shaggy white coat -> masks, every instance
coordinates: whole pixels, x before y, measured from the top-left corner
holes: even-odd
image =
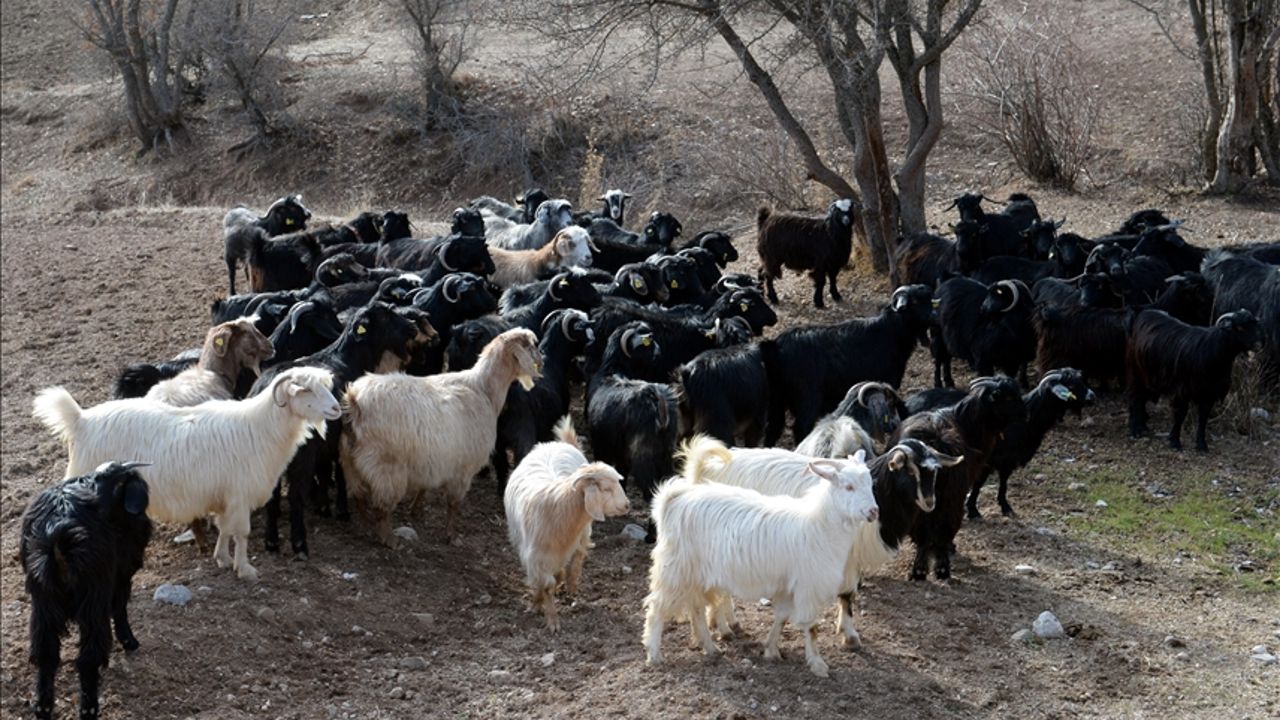
[[[800,497],[824,481],[806,469],[808,458],[782,449],[725,448],[718,440],[704,436],[697,436],[691,440],[685,451],[684,477],[689,480],[696,478],[751,489],[766,495],[781,495]],[[881,567],[896,556],[898,550],[887,547],[880,537],[880,523],[878,519],[859,525],[850,551],[843,561],[843,579],[839,594],[855,593],[862,577]],[[732,597],[722,597],[710,607],[718,632],[729,636],[735,623]],[[838,604],[836,628],[843,635],[845,644],[860,646],[861,640],[853,624],[851,610],[843,600]]]
[[[795,448],[796,453],[813,457],[840,458],[855,454],[859,450],[863,450],[868,458],[875,457],[875,447],[872,439],[856,420],[846,416],[824,417],[818,421],[813,430]]]
[[[861,528],[877,515],[870,474],[861,458],[838,460],[802,458],[811,472],[821,477],[819,482],[799,497],[765,495],[749,489],[702,480],[703,471],[665,483],[654,496],[652,513],[658,539],[653,552],[644,634],[648,663],[661,662],[661,636],[665,620],[688,613],[695,635],[708,655],[719,654],[706,624],[704,608],[724,596],[772,599],[776,618],[766,643],[765,658],[778,658],[777,640],[788,619],[802,629],[809,670],[825,678],[828,668],[818,652],[811,629],[823,607],[835,599],[843,584],[843,565]],[[704,451],[729,467],[737,463],[722,446]]]
[[[533,224],[517,224],[507,221],[490,223],[490,219],[486,217],[486,241],[490,246],[508,250],[532,250],[540,248],[549,242],[558,232],[572,224],[572,208],[570,202],[561,198],[543,202],[536,210]]]
[[[248,563],[246,545],[252,511],[265,504],[296,450],[313,430],[323,437],[327,421],[339,418],[340,406],[330,391],[333,379],[329,371],[317,368],[295,368],[280,374],[269,389],[243,401],[217,400],[183,408],[144,398],[114,400],[83,410],[63,387],[45,388],[35,398],[33,415],[68,444],[69,460],[65,478],[86,474],[105,461],[140,461],[152,464],[138,469],[149,487],[148,515],[161,522],[185,523],[212,514],[220,531],[213,557],[222,568],[233,560],[227,548],[232,537],[236,540],[234,566],[241,579],[257,579],[257,571]]]
[[[568,595],[575,594],[583,563],[590,548],[591,523],[603,521],[606,517],[627,514],[629,502],[620,483],[622,476],[607,463],[590,463],[581,451],[570,419],[566,416],[554,431],[560,441],[537,444],[522,460],[510,476],[503,498],[510,540],[526,573],[526,582],[533,604],[542,609],[549,629],[555,633],[559,628],[555,602],[555,588],[562,578]]]
[[[412,492],[416,499],[427,491],[444,490],[448,506],[446,533],[451,542],[456,539],[460,505],[476,473],[488,463],[496,441],[497,418],[504,405],[511,382],[518,380],[528,390],[541,374],[541,360],[535,335],[527,329],[512,329],[501,334],[486,346],[476,364],[467,370],[420,377],[398,373],[365,375],[349,385],[343,399],[347,422],[340,444],[340,457],[352,498],[368,517],[381,541],[393,548],[400,543],[391,531],[390,515],[400,501]]]
[[[505,250],[498,247],[490,247],[489,251],[495,265],[495,272],[489,277],[492,282],[504,288],[535,281],[540,277],[552,271],[572,267],[590,267],[592,263],[591,240],[586,230],[578,226],[569,226],[558,232],[550,242],[536,250]]]

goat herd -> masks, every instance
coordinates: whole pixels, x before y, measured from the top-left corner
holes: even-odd
[[[980,194],[958,197],[954,240],[923,233],[901,239],[895,259],[903,282],[875,316],[795,328],[753,342],[776,321],[774,281],[785,268],[809,271],[820,308],[825,284],[838,302],[837,275],[849,260],[858,207],[840,199],[820,219],[761,209],[757,227],[760,279],[723,270],[739,256],[727,234],[710,230],[683,242],[681,224],[669,213],[653,212],[637,234],[625,229],[627,193],[609,190],[599,211],[574,213],[569,203],[530,189],[511,206],[487,196],[453,212],[449,235],[418,240],[404,212],[362,213],[348,223],[307,229],[311,215],[298,196],[281,197],[260,217],[241,206],[228,213],[223,226],[230,296],[215,302],[205,344],[165,362],[133,364],[120,373],[113,400],[85,410],[61,387],[39,392],[33,414],[68,446],[67,480],[37,496],[23,517],[21,555],[31,599],[31,659],[38,669],[34,714],[51,718],[60,638],[71,620],[80,624],[80,717],[97,716],[98,673],[110,654],[110,628],[127,651],[138,648],[125,609],[155,521],[189,524],[203,550],[205,518],[212,515],[218,531],[213,557],[248,580],[258,577],[247,552],[251,512],[265,505],[264,547],[278,553],[281,488],[288,489],[291,551],[304,558],[308,552],[303,508],[345,519],[349,496],[382,543],[397,545],[391,515],[406,499],[417,516],[429,491],[444,491],[449,539],[457,534],[461,504],[475,475],[491,464],[532,600],[555,631],[557,587],[575,591],[594,522],[630,511],[624,481],[650,505],[653,555],[643,637],[650,663],[660,662],[663,623],[687,616],[704,651],[717,653],[709,626],[726,635],[734,631],[733,599],[771,598],[776,616],[764,653],[773,658],[784,622],[801,628],[810,670],[828,674],[814,641],[817,614],[838,599],[838,630],[846,643],[860,643],[849,607],[861,576],[883,565],[909,535],[917,549],[910,577],[948,579],[955,536],[990,472],[999,473],[999,506],[1010,514],[1006,480],[1033,457],[1048,430],[1113,380],[1129,388],[1131,433],[1146,432],[1146,403],[1163,395],[1172,398],[1174,448],[1190,403],[1198,405],[1197,448],[1205,451],[1208,413],[1229,389],[1235,357],[1261,343],[1272,384],[1280,339],[1280,243],[1207,251],[1180,238],[1177,224],[1153,209],[1133,214],[1114,235],[1088,240],[1042,218],[1030,197],[1015,194],[999,213],[984,213]],[[897,391],[917,344],[931,349],[937,387],[902,398]],[[586,434],[595,462],[583,455],[569,415],[573,384],[585,385]],[[951,388],[951,359],[965,359],[980,376],[965,391]],[[797,451],[777,448],[789,412]],[[234,293],[239,262],[244,261],[251,293]],[[1040,379],[1024,394],[1030,363]]]

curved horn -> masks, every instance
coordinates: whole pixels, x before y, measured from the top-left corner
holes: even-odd
[[[286,375],[282,375],[277,377],[272,387],[272,397],[273,403],[279,407],[286,407],[287,401],[281,403],[279,391],[281,387],[285,385],[284,379]]]
[[[948,211],[956,207],[957,202],[958,198],[952,200],[947,206],[943,208],[943,212]]]
[[[1016,283],[1010,280],[1001,280],[996,284],[1004,286],[1009,288],[1013,295],[1013,297],[1009,305],[1005,308],[1000,311],[1002,312],[1007,312],[1016,307],[1020,300],[1020,292]]]
[[[560,321],[560,329],[563,335],[567,340],[571,339],[569,326],[571,318],[575,317],[578,311],[570,309],[564,313]]]
[[[141,467],[149,467],[154,463],[139,461],[127,461],[120,464],[126,470],[130,470]]]
[[[559,282],[565,278],[561,275],[557,275],[550,280],[547,289],[547,293],[551,299],[557,302],[561,302],[561,298],[556,293],[555,289]]]
[[[558,310],[547,315],[543,320],[539,328],[539,335],[545,335],[548,326],[556,316],[557,313],[563,312]]]
[[[621,345],[621,350],[626,357],[631,358],[632,356],[629,347],[629,340],[636,332],[636,328],[631,328],[626,331],[623,334],[620,341]]]
[[[863,383],[857,394],[856,400],[859,405],[866,407],[865,396],[868,391],[873,389],[873,383]]]
[[[1065,223],[1067,218],[1064,215],[1063,218],[1053,224],[1054,230],[1060,229]]]
[[[1054,382],[1059,382],[1061,379],[1062,369],[1054,369],[1045,374],[1037,385],[1037,389],[1045,387],[1047,383]]]
[[[437,258],[441,265],[449,272],[458,272],[458,269],[450,265],[447,259],[447,251],[454,241],[450,240],[441,245],[437,252]]]
[[[452,304],[458,302],[460,296],[457,291],[457,286],[462,279],[457,274],[448,276],[444,279],[441,291],[443,296],[446,301]],[[451,288],[454,294],[450,297]]]
[[[289,324],[289,331],[291,334],[296,332],[296,326],[299,319],[302,315],[316,307],[314,302],[307,301],[297,303],[292,307],[288,314]]]

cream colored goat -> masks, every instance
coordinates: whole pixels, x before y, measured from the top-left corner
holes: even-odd
[[[234,566],[241,579],[256,580],[258,572],[248,563],[246,546],[252,511],[265,504],[297,449],[313,431],[323,438],[327,421],[339,418],[341,408],[331,392],[334,375],[323,368],[299,367],[283,371],[264,392],[244,400],[214,400],[190,407],[175,407],[147,398],[114,400],[83,410],[62,386],[44,389],[35,398],[33,415],[68,445],[69,455],[66,477],[83,476],[107,460],[149,462],[150,466],[138,469],[149,487],[148,516],[163,522],[185,523],[213,514],[219,531],[214,557],[221,568],[233,562],[228,548],[231,537],[236,540]]]
[[[242,317],[213,327],[207,333],[198,363],[169,379],[159,382],[150,389],[145,397],[177,407],[185,407],[199,404],[208,400],[227,400],[233,398],[238,378],[243,369],[250,369],[255,376],[260,375],[260,364],[272,356],[275,350],[269,339],[256,329],[254,317]]]
[[[553,430],[559,441],[537,444],[523,459],[512,473],[504,493],[504,504],[510,539],[526,572],[526,582],[533,605],[542,610],[548,628],[555,633],[560,628],[555,599],[556,586],[563,580],[567,594],[574,595],[590,543],[591,521],[601,522],[608,516],[623,515],[629,511],[629,502],[620,483],[622,477],[610,464],[589,463],[581,451],[570,417],[566,416]]]
[[[512,382],[518,380],[527,391],[541,374],[541,359],[535,334],[523,328],[506,331],[487,344],[473,368],[421,378],[400,373],[365,375],[349,385],[343,397],[346,420],[339,453],[352,498],[370,520],[379,539],[392,548],[399,544],[389,525],[392,511],[410,493],[415,499],[430,490],[443,489],[448,504],[446,534],[451,543],[456,540],[461,504],[475,474],[487,464],[495,445],[497,421]]]
[[[503,288],[519,284],[530,283],[551,272],[570,267],[588,267],[592,264],[591,241],[586,229],[577,226],[570,226],[559,231],[550,242],[535,250],[507,250],[491,245],[489,251],[496,269],[489,279]]]

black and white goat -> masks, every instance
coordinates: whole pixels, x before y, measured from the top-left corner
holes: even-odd
[[[816,308],[823,308],[823,286],[827,281],[832,299],[839,303],[842,299],[837,286],[838,273],[848,263],[852,249],[852,233],[859,214],[851,199],[841,199],[832,203],[824,217],[816,218],[789,213],[772,212],[768,207],[760,207],[757,213],[757,250],[761,267],[760,271],[770,302],[777,304],[779,300],[774,288],[774,281],[782,276],[782,269],[807,270],[814,284],[814,303]]]
[[[302,203],[301,194],[284,196],[271,204],[264,216],[258,217],[244,205],[239,205],[228,212],[224,218],[224,256],[228,272],[229,294],[235,295],[235,274],[237,262],[246,261],[254,238],[261,232],[271,237],[304,229],[312,214]]]

